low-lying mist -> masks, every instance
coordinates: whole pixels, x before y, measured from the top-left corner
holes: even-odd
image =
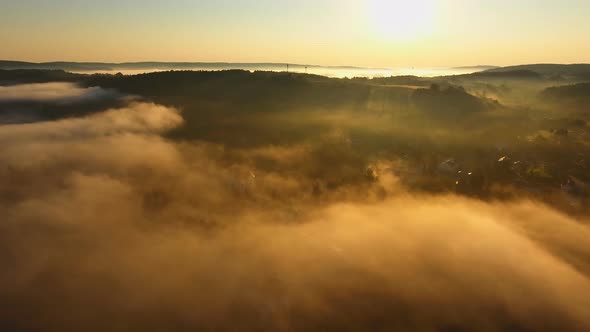
[[[380,117],[354,117],[349,111],[329,115],[309,114],[287,121],[280,115],[260,116],[261,128],[272,122],[293,129],[300,120],[321,131],[307,140],[277,144],[234,144],[217,140],[216,127],[200,135],[211,139],[190,140],[173,133],[187,128],[184,114],[175,108],[136,100],[122,106],[81,117],[0,126],[0,262],[0,329],[10,331],[354,331],[539,331],[543,330],[586,331],[590,328],[590,236],[587,217],[567,215],[527,196],[501,200],[468,198],[449,193],[436,194],[412,189],[402,178],[409,170],[403,157],[377,153],[368,156],[357,153],[358,145],[369,146],[370,139],[357,139],[354,133],[368,126],[379,130]],[[265,132],[253,130],[242,139],[254,140]],[[325,131],[326,123],[339,124]]]
[[[99,87],[85,87],[76,83],[66,82],[52,82],[2,85],[0,77],[0,125],[5,124],[32,123],[44,120],[54,120],[66,117],[74,117],[99,112],[109,107],[122,106],[133,99],[133,97],[124,95],[113,90]]]
[[[85,88],[72,83],[62,83],[54,82],[52,83],[43,83],[21,84],[4,86],[0,86],[0,102],[56,102],[65,104],[86,101],[98,101],[102,99],[117,97],[118,95],[116,92],[107,90],[97,87]]]

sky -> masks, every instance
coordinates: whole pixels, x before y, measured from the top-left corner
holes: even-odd
[[[86,61],[109,62],[148,61],[260,62],[282,62],[327,65],[349,65],[390,68],[467,66],[472,65],[504,65],[534,63],[573,63],[590,62],[590,45],[588,34],[590,30],[590,1],[586,0],[289,0],[101,0],[0,0],[0,59],[41,62],[46,61]]]

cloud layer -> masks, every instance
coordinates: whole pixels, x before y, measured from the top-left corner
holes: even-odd
[[[335,191],[320,187],[306,175],[320,170],[328,176],[335,171],[331,166],[312,165],[318,154],[336,163],[341,158],[354,165],[354,157],[317,146],[269,147],[252,150],[230,149],[206,143],[178,142],[162,137],[162,133],[183,124],[181,114],[175,109],[147,103],[136,103],[81,118],[0,127],[0,259],[3,263],[0,284],[0,329],[20,331],[157,331],[234,330],[321,331],[395,330],[438,331],[510,331],[553,330],[584,331],[590,328],[590,231],[585,220],[576,220],[533,201],[484,202],[451,196],[418,196],[404,190],[392,172],[376,181],[364,183],[352,177]],[[285,165],[291,172],[275,172],[261,164]],[[390,170],[390,160],[378,163],[378,169]]]
[[[96,101],[108,98],[118,97],[118,94],[113,91],[103,89],[99,87],[93,87],[85,88],[73,83],[60,83],[55,82],[51,83],[44,83],[24,84],[4,86],[0,86],[0,102],[57,102],[66,104],[71,103],[75,103],[85,101]]]

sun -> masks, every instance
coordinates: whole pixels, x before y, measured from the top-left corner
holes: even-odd
[[[419,39],[428,35],[433,32],[436,9],[436,0],[368,0],[369,18],[371,26],[380,39],[384,39],[394,41],[411,41]]]

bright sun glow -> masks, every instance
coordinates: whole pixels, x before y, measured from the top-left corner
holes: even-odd
[[[374,29],[380,38],[393,41],[412,41],[426,36],[432,32],[434,25],[436,0],[369,0],[369,18]]]

